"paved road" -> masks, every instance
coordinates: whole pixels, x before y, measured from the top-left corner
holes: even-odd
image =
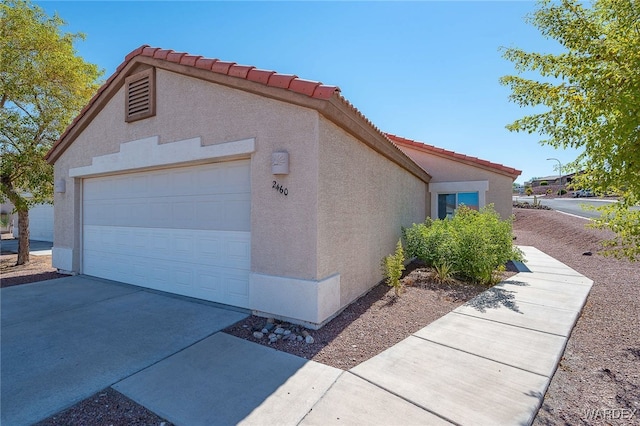
[[[596,218],[600,216],[600,212],[596,210],[585,210],[584,207],[589,206],[598,207],[610,204],[616,201],[591,198],[552,198],[538,197],[539,202],[543,205],[549,206],[552,209],[586,218]],[[532,203],[533,199],[533,196],[514,196],[513,201],[527,202]]]

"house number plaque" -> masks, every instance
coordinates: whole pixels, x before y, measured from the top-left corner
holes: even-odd
[[[281,185],[276,181],[272,181],[272,188],[276,190],[276,192],[278,192],[283,195],[286,196],[288,195],[288,189]]]

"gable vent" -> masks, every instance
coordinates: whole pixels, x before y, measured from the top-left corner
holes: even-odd
[[[155,115],[155,78],[154,69],[152,68],[146,70],[125,78],[126,97],[125,116],[127,122],[130,122],[150,117]]]

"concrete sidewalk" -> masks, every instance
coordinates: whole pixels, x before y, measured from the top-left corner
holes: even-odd
[[[521,247],[528,261],[526,265],[531,272],[523,272],[498,285],[380,354],[346,372],[219,333],[116,384],[114,388],[176,424],[202,425],[221,424],[359,424],[366,425],[381,424],[527,425],[532,423],[592,285],[592,281],[533,247]]]

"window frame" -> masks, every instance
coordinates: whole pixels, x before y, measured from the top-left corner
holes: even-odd
[[[458,204],[458,193],[463,193],[478,192],[478,208],[480,209],[486,205],[486,194],[489,189],[489,185],[488,181],[463,181],[459,182],[441,182],[429,183],[429,190],[431,194],[431,203],[430,207],[431,211],[430,217],[437,220],[439,216],[439,202],[438,204],[439,195],[444,194],[456,194],[456,209]]]

